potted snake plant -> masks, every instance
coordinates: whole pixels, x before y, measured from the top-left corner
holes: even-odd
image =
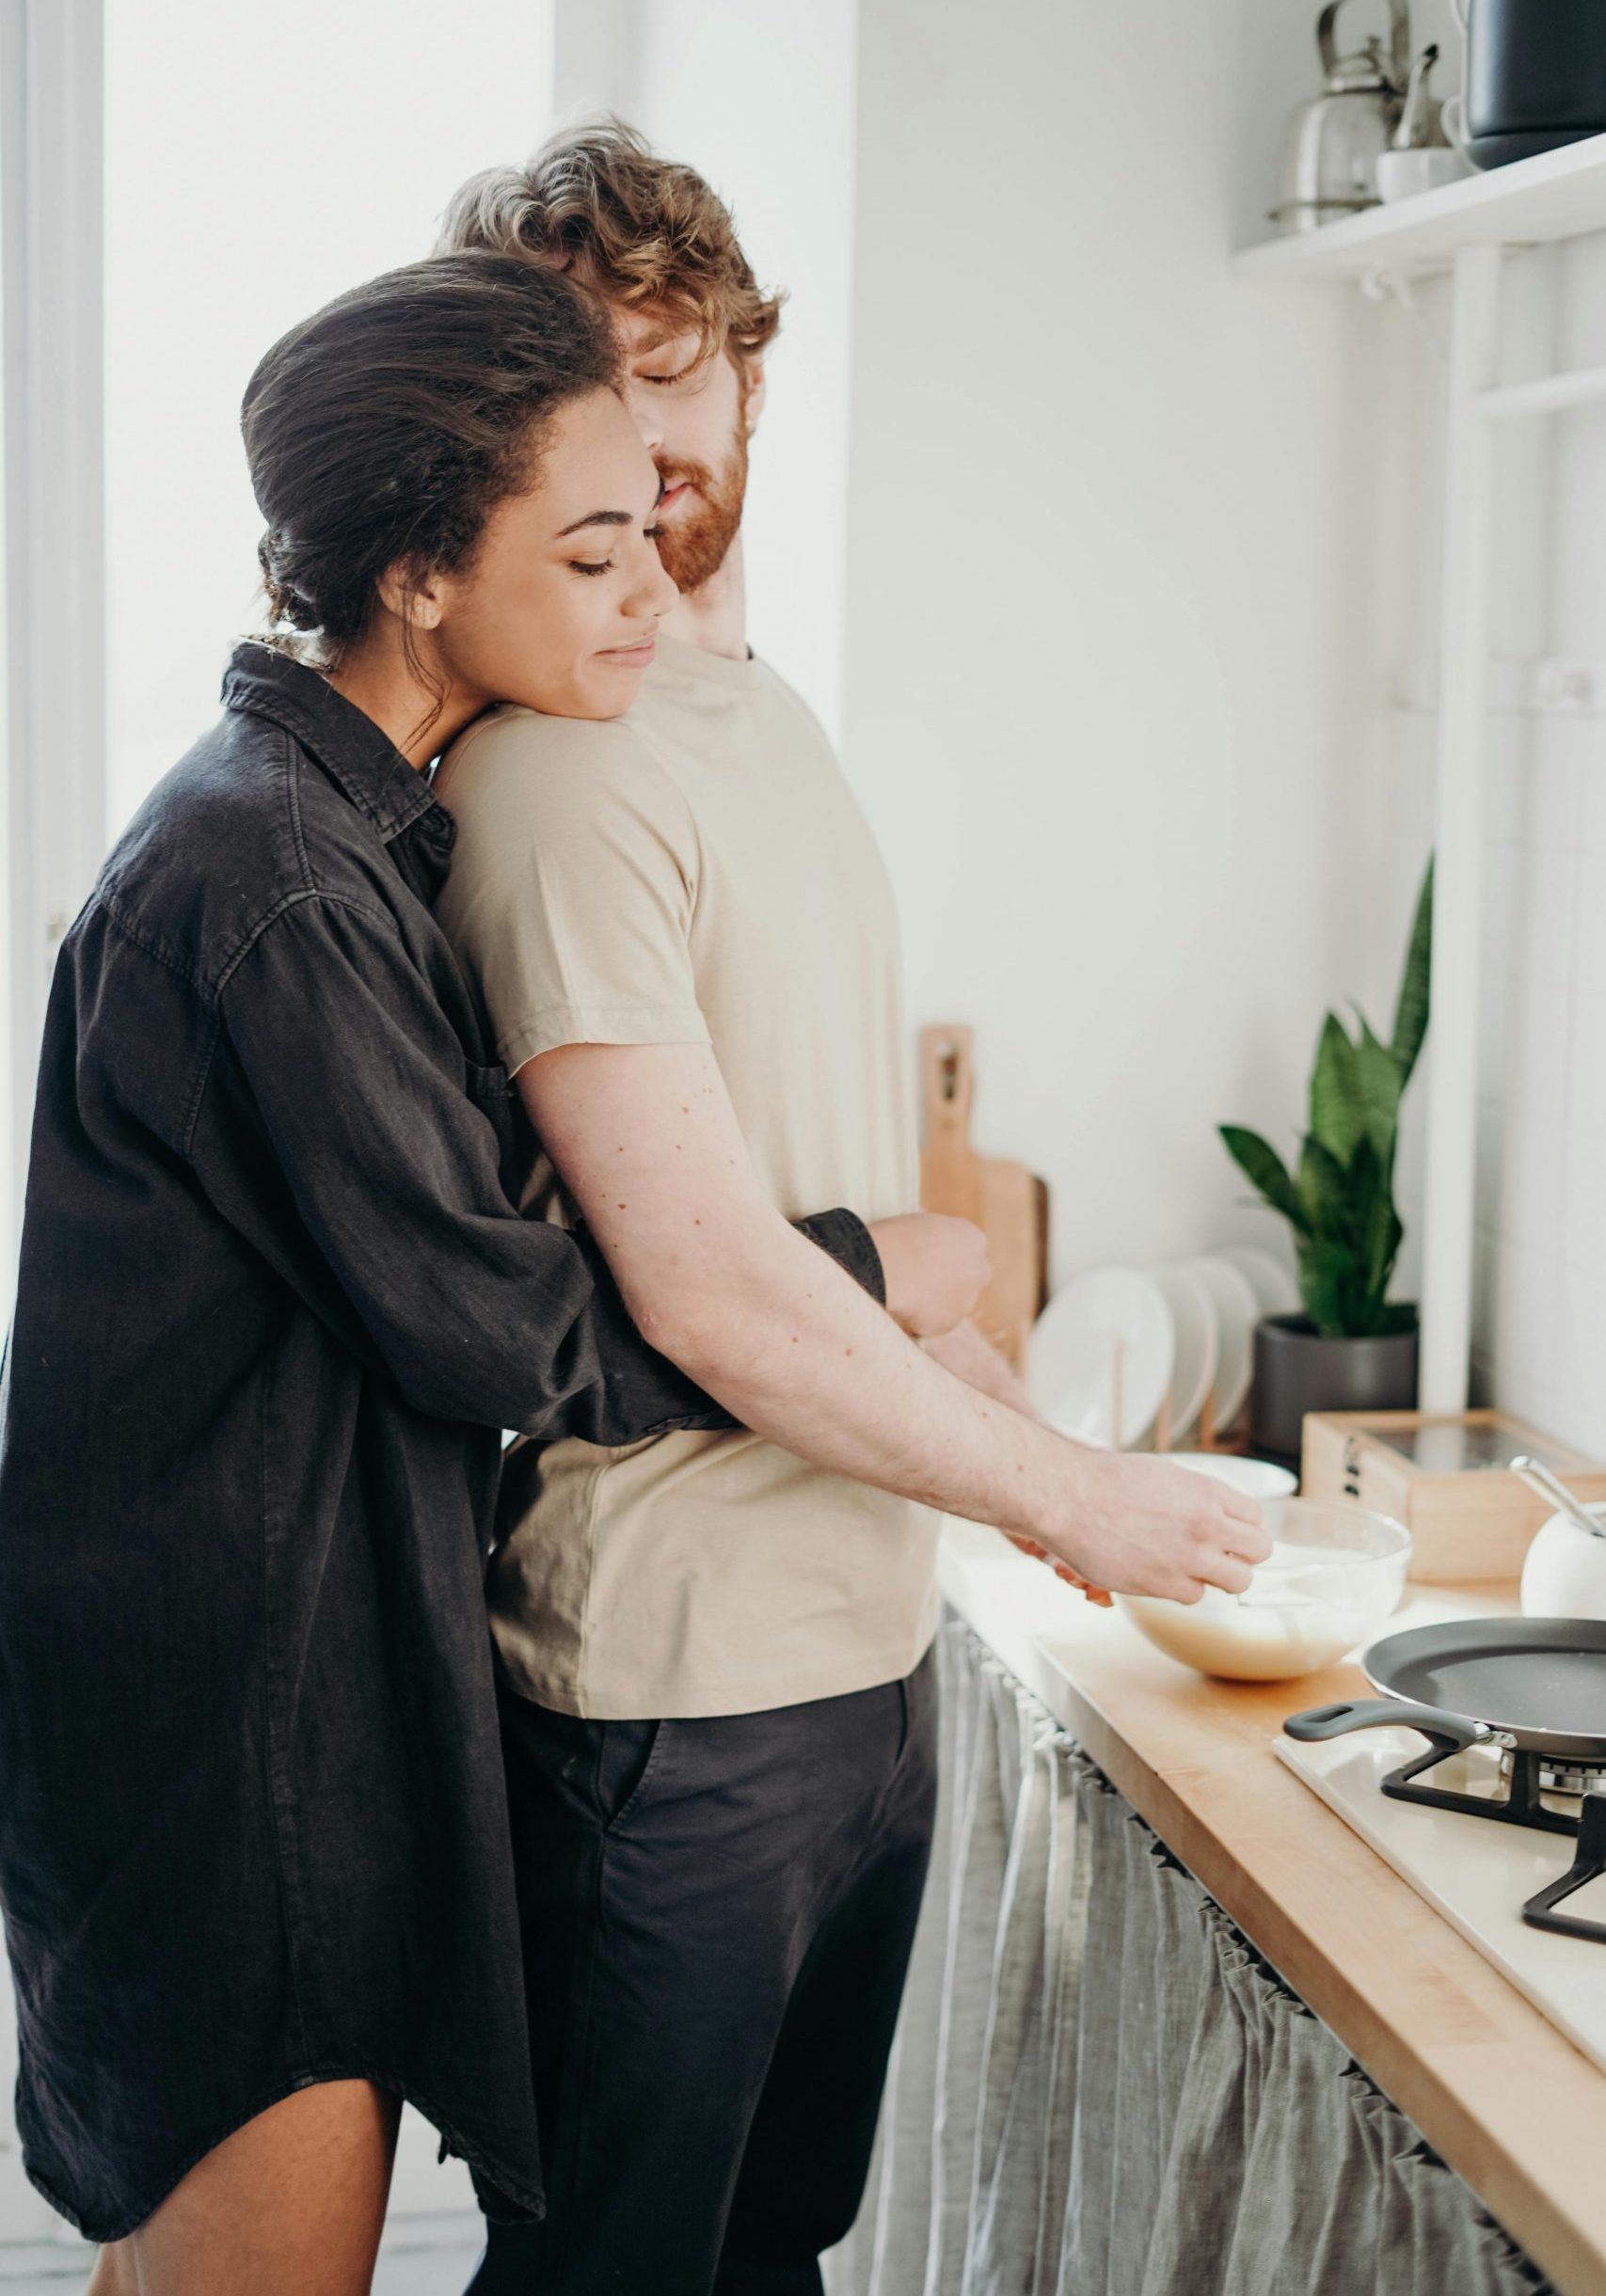
[[[1382,1042],[1360,1014],[1356,1036],[1330,1010],[1323,1021],[1310,1084],[1308,1126],[1295,1170],[1259,1133],[1232,1124],[1218,1128],[1226,1148],[1265,1204],[1288,1221],[1293,1234],[1303,1314],[1269,1316],[1257,1326],[1250,1433],[1256,1449],[1294,1463],[1301,1450],[1303,1418],[1309,1411],[1413,1409],[1417,1392],[1418,1316],[1416,1306],[1388,1296],[1404,1232],[1394,1200],[1393,1182],[1401,1101],[1426,1037],[1430,1005],[1433,871],[1430,860],[1419,895],[1389,1043]]]

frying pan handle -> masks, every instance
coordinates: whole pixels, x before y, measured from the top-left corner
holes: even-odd
[[[1493,1734],[1488,1725],[1435,1708],[1389,1698],[1330,1703],[1292,1716],[1282,1724],[1285,1734],[1301,1742],[1320,1741],[1373,1727],[1404,1726],[1417,1730],[1435,1743],[1458,1751],[1486,1741]]]

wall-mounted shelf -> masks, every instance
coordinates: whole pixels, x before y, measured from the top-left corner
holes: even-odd
[[[1504,256],[1512,250],[1606,231],[1606,135],[1245,251],[1232,260],[1236,277],[1263,283],[1406,280],[1439,271],[1452,275],[1442,557],[1441,676],[1438,736],[1433,1053],[1429,1081],[1427,1168],[1423,1227],[1421,1404],[1433,1413],[1458,1413],[1468,1402],[1475,1199],[1483,816],[1490,683],[1491,588],[1495,562],[1493,469],[1498,439],[1521,421],[1606,403],[1606,367],[1505,379],[1500,357]]]
[[[1395,203],[1381,206],[1306,232],[1289,234],[1248,248],[1234,257],[1233,271],[1243,278],[1267,281],[1355,278],[1377,270],[1418,275],[1449,269],[1459,250],[1491,242],[1510,246],[1569,239],[1606,229],[1606,135],[1600,135]]]

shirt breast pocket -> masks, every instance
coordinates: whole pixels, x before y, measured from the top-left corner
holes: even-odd
[[[466,1061],[466,1083],[470,1097],[495,1128],[498,1145],[499,1173],[504,1188],[513,1196],[517,1179],[512,1168],[515,1145],[514,1088],[504,1066],[499,1063],[485,1066]]]

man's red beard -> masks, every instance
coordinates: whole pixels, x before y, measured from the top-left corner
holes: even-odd
[[[725,560],[741,522],[748,468],[746,424],[739,421],[730,456],[718,472],[700,463],[683,461],[659,467],[666,489],[684,483],[694,491],[693,505],[684,515],[665,521],[658,547],[662,567],[682,593],[697,592],[708,582]]]

